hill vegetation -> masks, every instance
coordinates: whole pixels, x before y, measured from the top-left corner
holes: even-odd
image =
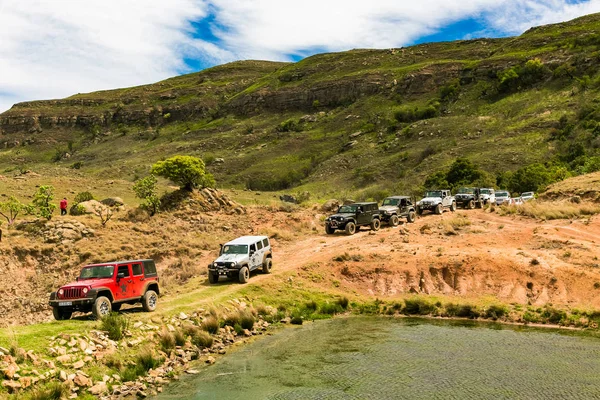
[[[307,190],[321,197],[353,191],[363,198],[378,198],[390,192],[419,192],[428,176],[428,184],[445,183],[436,178],[448,173],[457,159],[466,159],[477,171],[477,180],[513,191],[537,190],[566,177],[600,170],[600,77],[598,69],[600,58],[600,15],[594,14],[565,23],[530,29],[519,37],[436,43],[386,50],[362,50],[316,55],[293,64],[258,61],[237,62],[143,86],[75,95],[62,100],[23,102],[0,115],[0,169],[4,174],[54,167],[66,174],[73,170],[91,177],[108,177],[133,181],[147,176],[153,163],[179,153],[202,158],[220,186],[261,190]]]

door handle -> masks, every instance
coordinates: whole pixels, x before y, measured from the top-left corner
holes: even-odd
[[[134,282],[131,280],[126,281],[129,283],[130,283]]]

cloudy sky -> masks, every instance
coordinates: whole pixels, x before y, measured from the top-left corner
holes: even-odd
[[[520,34],[531,26],[568,20],[583,15],[600,11],[600,0],[267,0],[0,0],[0,113],[16,102],[37,99],[61,98],[77,93],[143,84],[239,59],[257,59],[294,61],[315,53],[362,48],[382,48],[399,47],[417,43],[478,37],[496,37]]]

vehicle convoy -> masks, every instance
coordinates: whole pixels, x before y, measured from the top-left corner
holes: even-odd
[[[325,221],[325,230],[327,234],[332,234],[337,230],[344,230],[347,234],[352,235],[362,226],[370,226],[372,230],[376,231],[380,229],[381,221],[380,212],[377,203],[373,202],[364,202],[340,206],[337,213],[328,217]]]
[[[406,218],[409,223],[415,222],[416,216],[416,210],[410,198],[406,196],[391,196],[384,199],[382,204],[379,208],[380,216],[382,222],[385,222],[392,226],[397,226],[399,222],[399,218]]]
[[[453,212],[456,210],[457,206],[456,200],[451,194],[450,190],[434,190],[432,191],[427,191],[424,198],[420,200],[417,204],[417,214],[421,215],[425,210],[433,211],[437,214],[442,214],[444,210],[448,209]]]
[[[458,207],[465,208],[473,209],[476,207],[481,208],[480,189],[471,187],[461,187],[455,196],[455,199]]]
[[[83,267],[76,281],[60,287],[57,291],[51,293],[49,303],[53,310],[55,320],[63,320],[70,319],[74,311],[91,312],[98,319],[120,309],[123,304],[132,304],[141,303],[144,310],[150,312],[156,309],[159,293],[159,279],[154,261],[150,259],[132,260],[88,265]]]
[[[219,257],[215,261],[208,265],[208,279],[210,283],[217,283],[221,276],[237,279],[241,283],[247,283],[250,276],[250,272],[259,269],[264,273],[270,273],[272,266],[272,249],[268,236],[242,236],[221,246]]]
[[[480,198],[483,205],[485,205],[492,204],[496,202],[495,193],[494,189],[490,188],[481,188],[480,191]]]
[[[509,192],[507,191],[497,191],[495,194],[495,205],[511,204],[512,200]]]

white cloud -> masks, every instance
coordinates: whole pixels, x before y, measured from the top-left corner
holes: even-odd
[[[571,19],[581,15],[600,11],[600,0],[575,3],[563,0],[302,0],[171,0],[167,2],[160,0],[0,0],[0,112],[16,101],[63,97],[79,92],[130,86],[157,81],[185,70],[184,57],[202,59],[206,65],[241,59],[289,60],[291,54],[309,55],[316,51],[337,51],[355,48],[383,48],[404,46],[462,19],[474,18],[482,22],[488,32],[503,34],[518,34],[532,26]],[[217,43],[194,39],[191,22],[205,18],[210,10],[215,13]]]

